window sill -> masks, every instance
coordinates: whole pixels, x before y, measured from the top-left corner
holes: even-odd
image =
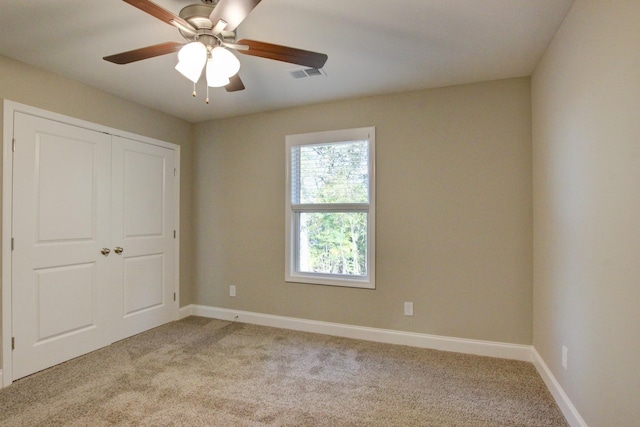
[[[375,281],[368,277],[358,278],[351,278],[343,276],[312,274],[294,274],[285,276],[285,282],[294,283],[320,285],[343,287],[366,289],[375,289]]]

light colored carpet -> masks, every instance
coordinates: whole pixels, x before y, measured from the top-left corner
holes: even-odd
[[[0,391],[0,426],[11,426],[281,426],[567,426],[565,420],[532,364],[528,363],[368,342],[195,317],[190,317],[147,332],[25,378]]]

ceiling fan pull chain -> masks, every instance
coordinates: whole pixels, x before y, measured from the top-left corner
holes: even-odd
[[[193,91],[192,95],[195,99],[196,95],[196,85],[194,81],[193,86]]]
[[[209,104],[210,103],[209,96],[209,87],[207,84],[206,92],[207,90],[206,100],[206,104]]]

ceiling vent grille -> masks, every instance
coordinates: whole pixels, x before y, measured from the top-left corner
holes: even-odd
[[[306,69],[302,69],[290,70],[289,72],[292,77],[296,79],[300,79],[304,78],[313,77],[326,76],[326,72],[322,69],[308,68],[304,68]]]

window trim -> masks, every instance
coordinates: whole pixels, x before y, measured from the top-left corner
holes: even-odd
[[[375,205],[376,201],[375,180],[375,126],[359,128],[291,135],[287,135],[285,139],[286,162],[285,221],[285,282],[325,285],[369,289],[375,289]],[[323,144],[367,140],[369,145],[369,203],[309,204],[292,205],[292,190],[291,149],[295,146]],[[367,212],[367,276],[361,276],[300,272],[297,267],[297,255],[299,251],[296,230],[298,226],[298,213],[315,211],[360,212]]]

